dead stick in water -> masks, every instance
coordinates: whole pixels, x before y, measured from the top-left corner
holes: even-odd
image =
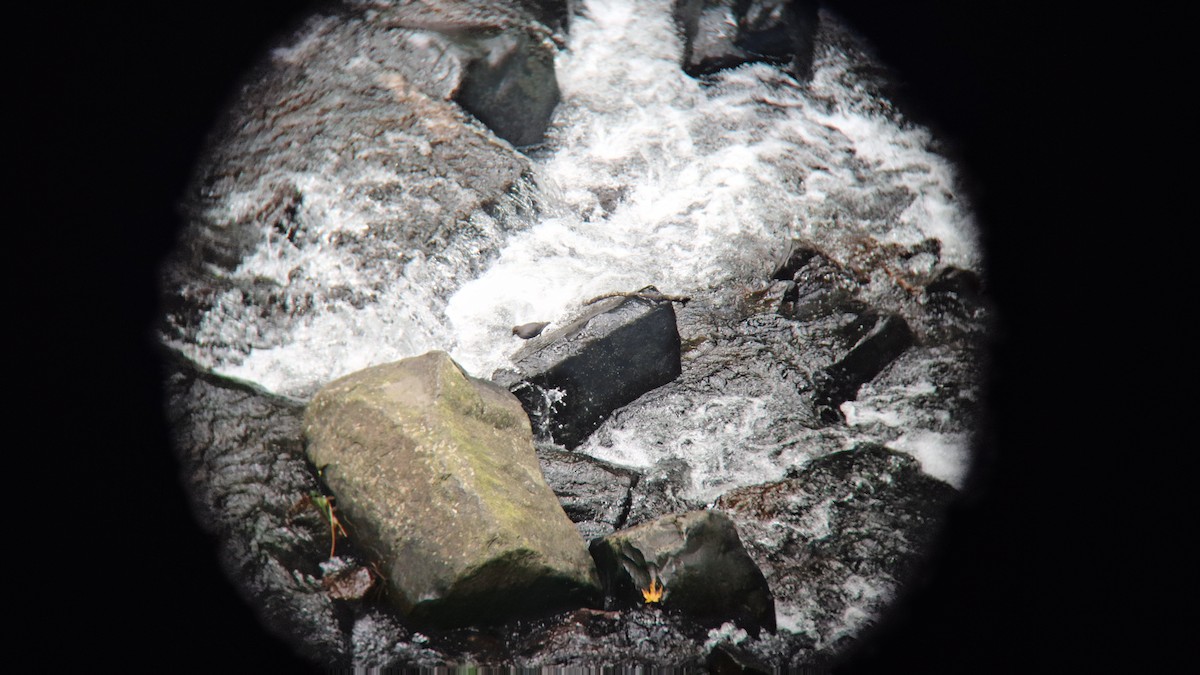
[[[690,297],[686,296],[649,292],[611,292],[597,296],[586,301],[582,304],[589,305],[604,299],[615,297],[633,297],[659,301],[667,301],[678,302],[683,305],[690,301]]]

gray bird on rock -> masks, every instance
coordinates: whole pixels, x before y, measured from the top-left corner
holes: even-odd
[[[512,334],[527,340],[539,335],[550,322],[532,322],[516,326],[512,328]]]

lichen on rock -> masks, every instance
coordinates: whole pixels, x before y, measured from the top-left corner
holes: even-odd
[[[394,604],[413,622],[441,627],[494,622],[596,603],[599,580],[582,538],[543,479],[534,450],[529,423],[516,397],[492,383],[470,377],[445,352],[435,352],[369,368],[331,382],[314,397],[305,414],[306,452],[336,496],[344,520],[362,547],[377,558]]]

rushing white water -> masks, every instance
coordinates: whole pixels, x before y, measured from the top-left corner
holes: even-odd
[[[796,323],[767,312],[764,343],[760,356],[742,355],[715,338],[719,303],[761,286],[795,239],[805,239],[838,261],[869,272],[862,300],[885,311],[920,315],[917,298],[897,290],[894,273],[928,279],[936,264],[981,271],[970,207],[958,196],[954,167],[933,150],[929,132],[903,121],[863,78],[867,58],[831,16],[824,15],[811,82],[799,83],[775,65],[749,64],[697,81],[679,68],[682,47],[671,13],[672,0],[584,0],[555,66],[562,95],[544,146],[530,154],[536,179],[518,186],[508,220],[479,212],[439,250],[428,252],[374,229],[405,216],[402,207],[383,199],[372,214],[349,208],[337,172],[269,170],[262,183],[295,185],[307,239],[295,247],[272,230],[232,274],[230,288],[216,297],[187,343],[173,345],[215,371],[301,400],[332,379],[365,367],[444,349],[472,374],[488,378],[521,344],[510,327],[532,321],[568,322],[590,296],[653,284],[663,291],[699,298],[679,313],[681,330],[710,330],[685,351],[681,377],[613,415],[577,451],[637,468],[680,459],[689,468],[682,498],[706,504],[733,488],[772,481],[820,456],[864,442],[880,443],[916,458],[926,473],[957,487],[964,486],[975,384],[963,347],[928,342],[911,348],[840,407],[846,423],[813,428],[803,419],[806,405],[796,381],[781,375],[780,355],[806,338]],[[818,596],[777,603],[780,629],[819,637],[822,645],[857,632],[893,592],[889,579],[850,577],[836,593],[847,601],[843,615],[829,619]],[[266,198],[254,185],[247,194],[228,195],[211,222],[249,220]],[[245,289],[261,286],[279,290],[283,312],[266,312]],[[828,505],[809,511],[804,530],[816,539],[830,532]],[[937,250],[879,261],[879,251],[931,241]],[[377,167],[362,183],[390,186],[410,178]],[[745,640],[731,625],[710,633],[710,640]],[[736,378],[722,375],[723,364],[745,357]],[[378,144],[410,143],[411,139],[381,134]]]
[[[313,308],[244,356],[200,355],[220,373],[252,381],[279,393],[304,397],[332,378],[372,365],[443,348],[476,376],[488,377],[519,345],[509,328],[530,321],[566,322],[589,296],[653,284],[666,293],[695,294],[718,288],[749,287],[765,278],[792,238],[803,237],[848,260],[862,241],[909,246],[931,238],[940,242],[940,263],[978,271],[980,264],[971,214],[956,194],[954,169],[932,149],[929,132],[900,120],[855,73],[864,58],[836,28],[826,28],[810,84],[801,85],[773,65],[751,64],[717,74],[703,84],[680,69],[681,46],[667,0],[586,0],[555,65],[562,95],[544,148],[533,156],[542,218],[513,233],[503,231],[485,214],[475,216],[476,237],[455,241],[438,257],[412,256],[400,270],[394,268],[404,246],[381,242],[377,267],[350,264],[331,233],[363,226],[357,214],[337,212],[337,188],[319,180],[300,181],[310,224],[322,241],[301,251],[278,246],[270,236],[235,274],[310,285]],[[648,425],[613,426],[580,450],[603,458],[641,467],[674,456],[693,464],[694,498],[708,499],[731,487],[777,478],[786,467],[864,439],[885,442],[918,458],[928,473],[960,486],[966,467],[966,434],[920,417],[910,404],[935,385],[917,380],[844,405],[848,426],[802,438],[778,431],[781,391],[735,392],[710,401],[681,401],[674,431],[655,434]],[[240,299],[235,290],[207,315],[198,342],[203,350],[204,336],[248,329],[237,317]],[[500,244],[499,253],[480,275],[470,271],[480,239]],[[929,272],[937,258],[916,256],[907,261],[911,272]],[[355,302],[340,300],[334,289],[363,289]],[[734,452],[738,444],[755,446],[756,452]]]

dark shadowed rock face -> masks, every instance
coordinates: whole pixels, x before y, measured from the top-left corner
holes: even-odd
[[[697,76],[755,61],[787,63],[793,74],[804,80],[811,75],[816,31],[818,3],[814,0],[676,0],[675,19],[684,38],[683,68],[689,75]]]
[[[813,374],[814,407],[823,421],[830,423],[840,421],[842,416],[838,408],[842,403],[855,397],[860,386],[872,379],[909,347],[913,344],[914,337],[905,320],[897,315],[881,315],[872,311],[864,311],[838,331],[845,344],[852,345],[835,363]]]
[[[568,516],[576,525],[583,537],[588,540],[610,534],[624,524],[628,516],[631,500],[631,488],[638,483],[641,476],[637,471],[605,462],[580,454],[558,450],[551,447],[538,448],[537,454],[546,481],[558,498]]]
[[[569,449],[577,446],[615,410],[635,400],[646,392],[670,382],[680,374],[680,341],[671,301],[629,297],[599,301],[582,316],[568,325],[533,339],[512,357],[518,373],[502,372],[493,377],[519,397],[535,426],[535,432]],[[642,291],[658,292],[652,285]]]
[[[539,39],[536,35],[507,32],[470,41],[469,50],[473,57],[467,67],[466,75],[454,99],[502,138],[519,147],[533,145],[542,141],[552,113],[559,100],[559,91],[555,75],[553,44],[547,39]]]
[[[725,510],[736,522],[750,556],[759,564],[773,591],[780,611],[799,618],[821,645],[831,644],[844,635],[835,634],[830,627],[841,623],[844,610],[852,605],[882,608],[911,580],[921,557],[926,554],[947,507],[957,493],[951,486],[925,475],[913,458],[876,445],[866,445],[818,458],[783,481],[736,489],[719,498],[716,507]]]
[[[321,470],[361,545],[375,554],[397,607],[417,624],[452,626],[497,622],[596,602],[598,587],[595,569],[581,538],[544,481],[532,445],[529,422],[517,399],[499,386],[467,376],[443,351],[363,370],[331,382],[316,395],[305,412],[306,453]]]
[[[322,563],[330,554],[330,528],[315,509],[301,507],[312,494],[320,494],[321,485],[305,460],[301,439],[302,405],[238,382],[210,375],[183,359],[168,359],[165,400],[175,448],[198,522],[217,540],[221,563],[243,597],[259,611],[265,625],[314,662],[333,667],[347,656],[348,638],[340,627],[338,605],[324,587]]]
[[[608,606],[620,608],[660,601],[665,609],[682,613],[705,625],[718,626],[730,620],[757,635],[761,628],[775,629],[774,604],[766,580],[743,547],[733,523],[727,516],[715,511],[695,511],[666,517],[592,541],[591,550],[596,560],[605,589]],[[644,594],[659,587],[666,588],[660,600],[649,599]]]

